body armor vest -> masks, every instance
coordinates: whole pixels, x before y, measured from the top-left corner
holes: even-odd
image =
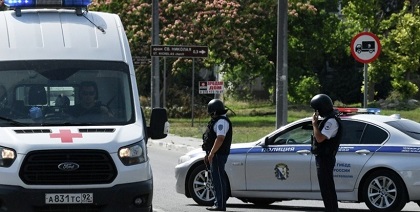
[[[227,117],[223,116],[219,116],[211,119],[208,124],[205,132],[203,135],[203,142],[202,149],[207,152],[211,151],[212,148],[217,137],[216,133],[213,129],[218,120],[222,119],[226,120],[229,124],[229,129],[221,146],[216,153],[217,154],[229,154],[230,152],[230,148],[232,140],[232,125],[230,121]]]
[[[323,128],[328,119],[333,118],[337,119],[336,120],[338,125],[338,129],[337,134],[333,137],[322,142],[323,143],[318,143],[314,137],[313,135],[312,138],[312,145],[311,152],[316,155],[333,155],[335,156],[338,150],[341,141],[342,133],[342,128],[341,119],[335,115],[329,115],[324,120],[323,119],[319,125],[319,129],[322,131]]]

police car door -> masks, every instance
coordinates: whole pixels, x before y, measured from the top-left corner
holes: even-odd
[[[270,191],[303,191],[311,189],[310,172],[311,157],[310,148],[310,140],[312,132],[312,128],[311,121],[305,121],[286,128],[268,136],[262,145],[254,147],[248,154],[246,160],[246,178],[247,190]]]
[[[340,147],[336,157],[336,164],[334,170],[334,179],[337,192],[353,191],[355,187],[356,182],[360,176],[360,172],[368,161],[373,155],[377,149],[381,147],[381,143],[385,141],[388,137],[388,135],[385,131],[378,127],[358,120],[342,120],[343,134]],[[319,191],[319,185],[315,182],[314,185],[313,190]],[[316,176],[316,172],[314,172],[315,175],[313,180],[317,180]]]

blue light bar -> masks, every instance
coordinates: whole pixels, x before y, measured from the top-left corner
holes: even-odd
[[[11,7],[35,7],[36,3],[35,4],[35,0],[5,0],[4,3],[6,6]]]
[[[70,7],[87,7],[93,1],[89,0],[4,0],[4,4],[9,7],[12,8],[27,8],[48,7],[65,7],[63,8]]]
[[[378,108],[365,108],[367,109],[367,113],[372,114],[378,114],[382,111]]]

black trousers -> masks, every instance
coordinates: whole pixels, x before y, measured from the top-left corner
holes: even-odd
[[[226,202],[228,198],[227,193],[228,195],[227,178],[226,180],[225,165],[228,159],[228,155],[220,154],[215,154],[215,155],[211,164],[210,163],[210,167],[212,178],[213,186],[215,194],[215,199],[214,206],[215,206],[219,209],[226,210]]]
[[[335,167],[336,160],[335,156],[331,154],[332,155],[320,155],[316,156],[316,163],[318,180],[322,197],[326,212],[338,212],[338,204],[337,197],[333,175],[334,165]]]

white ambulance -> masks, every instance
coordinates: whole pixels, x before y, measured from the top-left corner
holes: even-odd
[[[167,136],[168,127],[166,111],[161,108],[154,109],[151,114],[150,127],[146,126],[145,116],[140,105],[135,73],[129,46],[120,18],[115,14],[87,11],[88,0],[26,0],[5,0],[10,10],[0,13],[0,211],[23,212],[46,211],[94,211],[107,212],[152,211],[153,178],[146,147],[147,139],[160,139]]]

